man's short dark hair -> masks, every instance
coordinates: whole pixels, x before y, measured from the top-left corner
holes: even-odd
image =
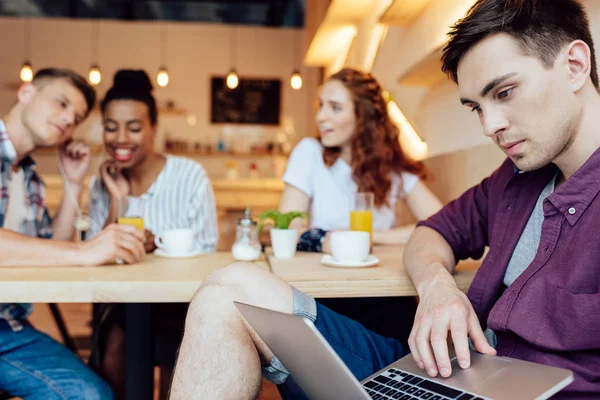
[[[35,83],[47,79],[65,79],[77,89],[78,89],[85,98],[88,108],[86,113],[86,117],[95,105],[96,99],[96,94],[95,90],[85,78],[69,69],[53,68],[46,68],[38,71],[33,78],[32,83]]]
[[[471,8],[463,19],[459,20],[448,33],[449,41],[443,51],[442,60],[442,69],[454,82],[458,82],[457,71],[461,59],[472,47],[489,35],[502,32],[507,33],[517,40],[526,54],[537,57],[547,69],[552,67],[559,52],[571,41],[581,40],[589,46],[591,53],[591,79],[595,87],[599,87],[598,75],[593,41],[589,26],[588,18],[583,6],[577,0],[478,0]]]

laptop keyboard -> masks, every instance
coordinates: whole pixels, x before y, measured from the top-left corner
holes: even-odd
[[[461,400],[483,400],[483,399],[459,390],[401,371],[397,369],[391,368],[362,385],[372,399],[382,399],[415,400],[419,399],[430,400],[454,399]]]

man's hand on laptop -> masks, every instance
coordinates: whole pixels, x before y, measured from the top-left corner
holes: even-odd
[[[477,351],[484,354],[496,355],[495,349],[488,344],[473,308],[466,295],[458,289],[453,279],[432,280],[424,290],[416,313],[415,320],[408,342],[411,352],[416,363],[432,377],[437,376],[438,372],[444,377],[450,376],[452,372],[448,348],[448,332],[453,342],[456,355],[460,366],[464,369],[470,367],[470,355],[468,339],[470,337]]]
[[[79,255],[79,262],[86,265],[99,265],[109,263],[114,263],[116,259],[121,259],[129,264],[134,264],[139,262],[144,258],[145,252],[144,244],[145,240],[145,234],[135,226],[112,224],[108,226],[93,239],[89,241],[82,243],[78,251]]]

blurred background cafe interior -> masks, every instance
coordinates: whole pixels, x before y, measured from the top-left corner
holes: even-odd
[[[482,132],[478,119],[458,102],[457,87],[440,71],[440,57],[448,28],[472,6],[473,0],[193,0],[170,1],[140,0],[0,0],[0,109],[4,114],[13,105],[18,87],[44,66],[69,68],[89,79],[102,100],[116,71],[123,68],[145,69],[152,81],[159,114],[155,145],[155,151],[189,158],[203,165],[214,189],[219,231],[218,251],[230,252],[236,237],[237,223],[249,206],[254,217],[267,209],[277,208],[284,186],[282,179],[290,153],[304,137],[317,137],[315,114],[319,85],[345,66],[372,73],[382,86],[392,121],[399,127],[401,147],[413,159],[423,161],[429,177],[424,182],[444,205],[493,171],[505,157]],[[91,303],[67,303],[59,305],[65,325],[82,359],[89,355]],[[51,213],[56,211],[63,195],[62,180],[57,165],[57,149],[51,147],[33,152],[38,172],[47,184],[47,203]],[[74,134],[91,147],[92,161],[88,177],[96,175],[104,156],[102,117],[98,105]],[[33,325],[62,342],[65,338],[46,304],[38,304],[31,318]],[[600,1],[585,0],[594,37],[600,37]],[[396,205],[399,226],[416,222],[401,200]],[[276,389],[266,387],[263,399],[278,398]],[[85,191],[82,200],[82,210],[87,207],[90,195]]]

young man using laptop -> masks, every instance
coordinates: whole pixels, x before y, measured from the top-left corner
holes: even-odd
[[[452,30],[443,58],[443,68],[458,85],[461,102],[478,115],[485,133],[509,156],[506,161],[491,175],[417,228],[404,252],[404,265],[421,297],[409,343],[415,361],[432,377],[451,375],[447,338],[452,339],[461,369],[470,367],[469,339],[479,353],[507,356],[572,370],[576,380],[560,394],[569,398],[588,398],[600,395],[600,316],[600,252],[596,243],[600,242],[600,133],[600,94],[593,43],[584,9],[574,0],[479,0]],[[236,264],[216,272],[207,279],[192,302],[173,383],[172,398],[253,398],[259,392],[261,372],[279,385],[285,398],[298,398],[284,367],[239,315],[233,300],[309,318],[360,381],[404,355],[406,350],[396,341],[370,333],[358,324],[333,313],[269,273],[246,264]],[[458,260],[481,257],[487,245],[490,249],[466,296],[458,290],[451,274]]]
[[[90,242],[72,243],[76,213],[76,205],[64,198],[53,222],[46,209],[44,185],[35,171],[35,165],[29,154],[37,148],[60,145],[60,158],[65,174],[65,186],[69,185],[77,197],[81,194],[90,159],[88,148],[84,144],[70,142],[74,129],[89,113],[95,102],[95,91],[83,78],[70,70],[58,69],[43,69],[36,74],[31,83],[25,83],[17,90],[17,101],[0,122],[0,187],[2,195],[0,199],[0,267],[78,265],[100,265],[120,258],[130,263],[140,261],[144,254],[144,235],[133,227],[112,225]],[[109,399],[113,397],[109,387],[74,354],[47,336],[31,327],[26,318],[32,311],[32,304],[0,304],[0,391],[26,399]]]

